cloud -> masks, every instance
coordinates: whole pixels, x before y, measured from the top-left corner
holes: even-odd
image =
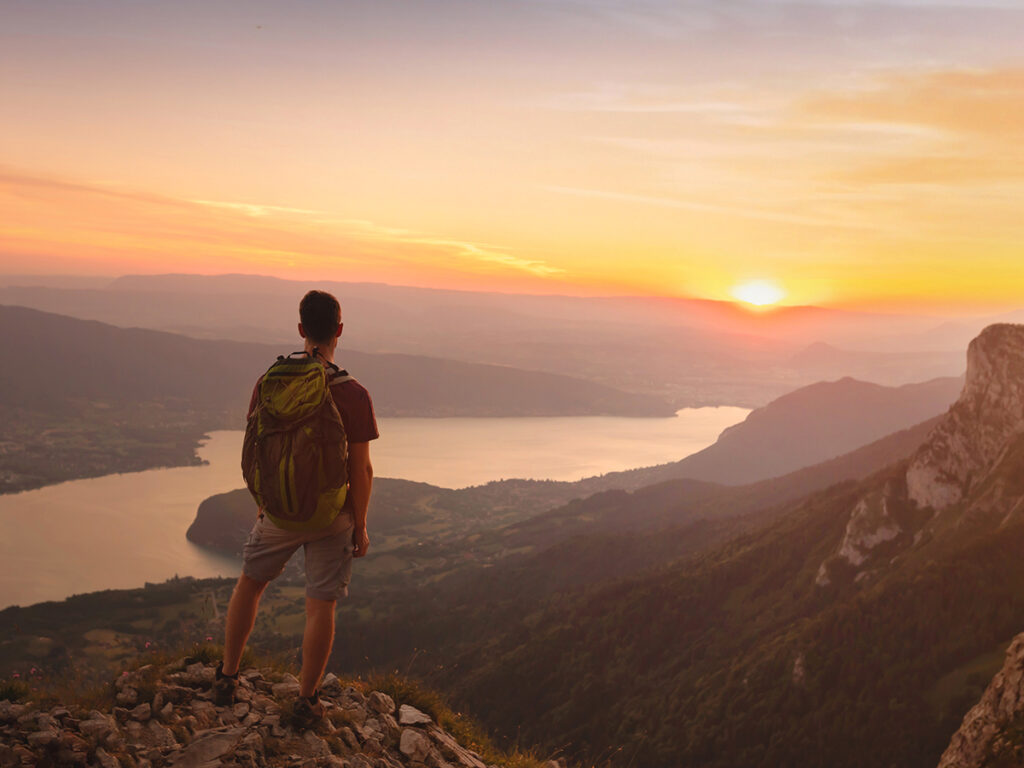
[[[113,189],[105,186],[43,177],[0,168],[0,200],[7,214],[0,226],[0,240],[9,250],[15,246],[39,253],[58,254],[63,262],[73,258],[136,261],[159,256],[199,264],[214,262],[230,267],[266,265],[323,269],[347,265],[368,274],[375,268],[386,268],[390,274],[400,274],[404,266],[424,275],[431,271],[471,273],[517,273],[544,279],[562,276],[565,270],[501,246],[382,225],[360,219],[347,219],[322,210],[228,201],[192,200]]]
[[[802,112],[807,118],[849,122],[918,125],[956,135],[971,135],[999,141],[1015,141],[1024,136],[1024,69],[982,70],[962,70],[890,75],[856,92],[817,96],[807,100],[802,106]]]
[[[874,184],[968,184],[998,181],[1024,181],[1024,69],[962,70],[887,75],[858,90],[812,97],[800,103],[792,120],[816,126],[821,130],[846,131],[858,130],[901,131],[909,139],[894,148],[880,148],[873,155],[868,146],[856,167],[846,169],[837,176],[848,182]]]

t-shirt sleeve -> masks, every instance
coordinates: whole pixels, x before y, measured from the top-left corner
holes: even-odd
[[[332,392],[344,425],[348,442],[353,443],[368,442],[377,439],[379,435],[372,400],[367,390],[355,381],[351,381],[332,387]]]

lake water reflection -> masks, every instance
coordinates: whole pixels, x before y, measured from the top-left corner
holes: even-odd
[[[107,588],[132,588],[178,575],[231,577],[239,572],[237,563],[193,546],[184,537],[200,502],[208,496],[243,486],[239,466],[241,431],[214,432],[198,453],[210,463],[206,466],[163,469],[70,482],[20,494],[0,496],[0,607],[29,604]],[[396,418],[379,420],[382,439],[374,444],[372,452],[376,475],[418,480],[448,487],[463,487],[502,478],[521,477],[573,480],[601,473],[677,460],[712,443],[723,429],[746,418],[747,409],[724,407],[683,410],[671,419],[639,419],[610,417],[445,419]]]

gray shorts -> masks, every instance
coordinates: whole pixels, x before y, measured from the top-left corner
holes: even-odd
[[[256,581],[269,582],[281,574],[287,562],[300,546],[304,547],[307,597],[322,600],[334,601],[347,595],[352,568],[353,548],[352,537],[354,524],[351,512],[342,512],[331,525],[318,531],[306,532],[287,531],[278,527],[261,514],[254,525],[243,548],[243,574]]]

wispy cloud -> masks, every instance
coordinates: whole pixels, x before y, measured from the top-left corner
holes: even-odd
[[[377,224],[370,221],[346,218],[321,210],[233,201],[189,200],[23,173],[13,169],[0,167],[0,199],[6,214],[0,225],[0,242],[8,248],[30,246],[52,253],[61,253],[63,261],[86,252],[90,258],[136,258],[141,253],[161,253],[186,260],[222,260],[229,266],[248,265],[249,269],[271,266],[319,268],[346,265],[366,270],[368,261],[395,271],[406,265],[422,271],[434,267],[442,271],[518,273],[541,279],[564,277],[566,270],[501,246]]]

